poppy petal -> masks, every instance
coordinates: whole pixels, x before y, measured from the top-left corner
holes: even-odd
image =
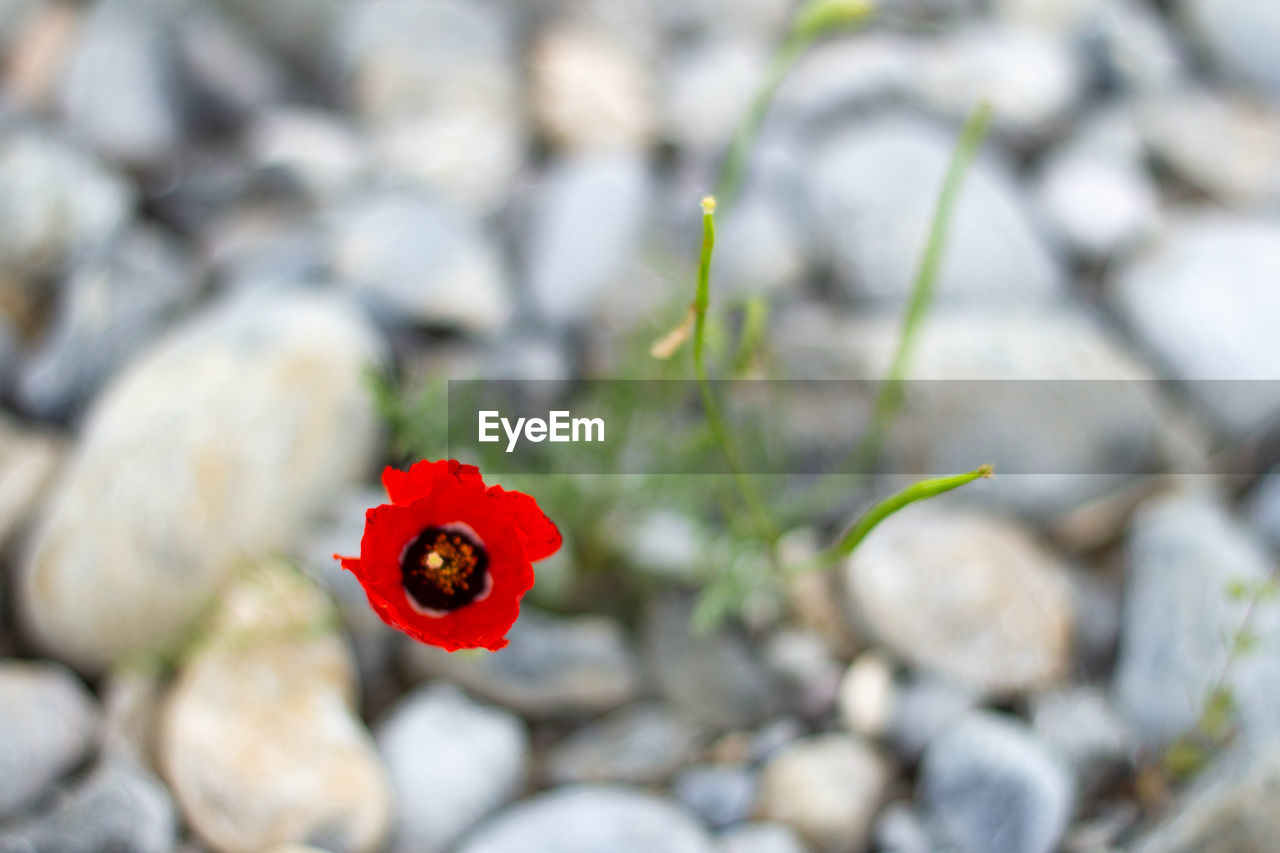
[[[334,555],[361,582],[373,610],[388,624],[420,641],[453,651],[464,648],[500,649],[507,645],[506,634],[518,617],[521,600],[535,582],[531,561],[551,555],[561,545],[560,534],[530,496],[496,487],[486,489],[477,468],[450,460],[417,463],[406,472],[388,468],[382,476],[391,502],[368,509],[359,558]],[[451,611],[439,613],[423,610],[405,589],[403,561],[407,548],[428,528],[462,525],[472,533],[487,556],[485,593]]]
[[[383,471],[382,482],[393,504],[406,505],[426,497],[438,488],[447,488],[458,483],[470,484],[483,489],[483,481],[476,466],[462,464],[454,460],[441,460],[433,462],[423,460],[416,463],[406,472],[389,466]]]
[[[513,523],[524,536],[526,556],[532,561],[541,560],[555,553],[562,546],[562,536],[555,524],[542,512],[533,498],[521,492],[503,490],[499,487],[493,487],[511,514]]]

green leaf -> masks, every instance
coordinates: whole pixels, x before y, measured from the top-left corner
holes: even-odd
[[[1258,649],[1262,639],[1255,633],[1247,629],[1243,629],[1234,636],[1233,645],[1234,654],[1243,656],[1250,654]]]
[[[1208,737],[1217,742],[1224,741],[1229,735],[1233,725],[1237,707],[1237,703],[1233,692],[1227,687],[1219,687],[1207,697],[1201,716],[1199,727]]]
[[[1250,582],[1242,580],[1234,580],[1229,582],[1226,588],[1226,593],[1229,598],[1234,601],[1245,601],[1253,596],[1253,586]]]
[[[1211,757],[1208,751],[1203,746],[1188,739],[1184,738],[1176,741],[1167,748],[1163,757],[1163,764],[1166,771],[1169,775],[1179,780],[1186,780],[1198,774],[1205,766]]]
[[[834,548],[835,555],[841,557],[850,555],[874,528],[890,516],[911,504],[937,496],[961,487],[981,478],[990,480],[994,475],[994,468],[990,465],[984,465],[972,471],[959,475],[921,481],[874,505],[853,524]]]

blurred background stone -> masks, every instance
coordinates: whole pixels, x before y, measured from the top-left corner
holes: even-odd
[[[711,841],[694,817],[682,807],[650,793],[622,786],[570,786],[557,788],[500,813],[459,846],[460,853],[493,853],[515,849],[538,853],[575,853],[605,849],[622,853],[640,853],[657,849],[681,853],[709,853],[714,849]]]
[[[511,714],[472,702],[454,687],[441,684],[421,688],[399,700],[378,723],[374,733],[394,789],[397,815],[393,832],[395,850],[426,852],[447,850],[453,842],[478,821],[513,798],[522,787],[528,766],[528,736],[523,723]]]
[[[73,769],[88,756],[98,737],[100,713],[95,701],[84,686],[72,673],[53,663],[27,663],[6,660],[0,667],[0,777],[0,817],[12,815],[39,798],[51,784]]]

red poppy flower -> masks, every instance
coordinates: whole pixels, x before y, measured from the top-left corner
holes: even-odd
[[[388,467],[381,478],[392,502],[368,509],[359,558],[334,556],[361,582],[373,608],[386,623],[422,642],[451,650],[482,647],[495,651],[507,646],[506,634],[518,616],[520,600],[535,582],[531,562],[550,556],[561,546],[561,534],[530,496],[496,486],[486,487],[477,468],[453,460],[420,461],[405,472]]]

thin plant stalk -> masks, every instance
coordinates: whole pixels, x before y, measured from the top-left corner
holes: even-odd
[[[989,130],[994,114],[990,105],[983,101],[968,117],[953,153],[936,205],[923,254],[915,275],[892,362],[875,402],[871,426],[845,460],[837,466],[834,473],[847,469],[853,472],[855,479],[864,477],[881,451],[884,439],[902,404],[902,385],[908,374],[924,323],[933,305],[937,280],[945,254],[955,206],[965,179]],[[818,489],[799,502],[803,511],[814,506],[825,506],[832,501],[832,487]]]
[[[716,200],[709,195],[702,200],[703,222],[703,234],[695,299],[693,306],[694,322],[692,347],[694,370],[708,425],[714,439],[725,458],[736,486],[753,518],[754,523],[761,538],[772,547],[777,542],[778,535],[764,502],[751,479],[744,469],[731,433],[711,387],[705,360],[705,334],[710,297],[710,269],[715,243],[714,213],[716,208]]]
[[[870,435],[877,443],[871,450],[879,451],[879,443],[901,404],[902,397],[901,384],[907,376],[923,325],[935,298],[937,280],[945,254],[955,206],[965,179],[989,130],[994,113],[990,103],[982,102],[969,115],[950,161],[934,213],[925,249],[914,279],[893,360],[876,402],[874,427]]]
[[[869,0],[812,0],[797,13],[789,32],[772,57],[764,81],[753,97],[746,114],[736,131],[716,185],[715,195],[725,210],[736,202],[744,184],[750,156],[770,106],[779,87],[799,60],[814,43],[833,31],[860,26],[870,19],[875,7]]]

